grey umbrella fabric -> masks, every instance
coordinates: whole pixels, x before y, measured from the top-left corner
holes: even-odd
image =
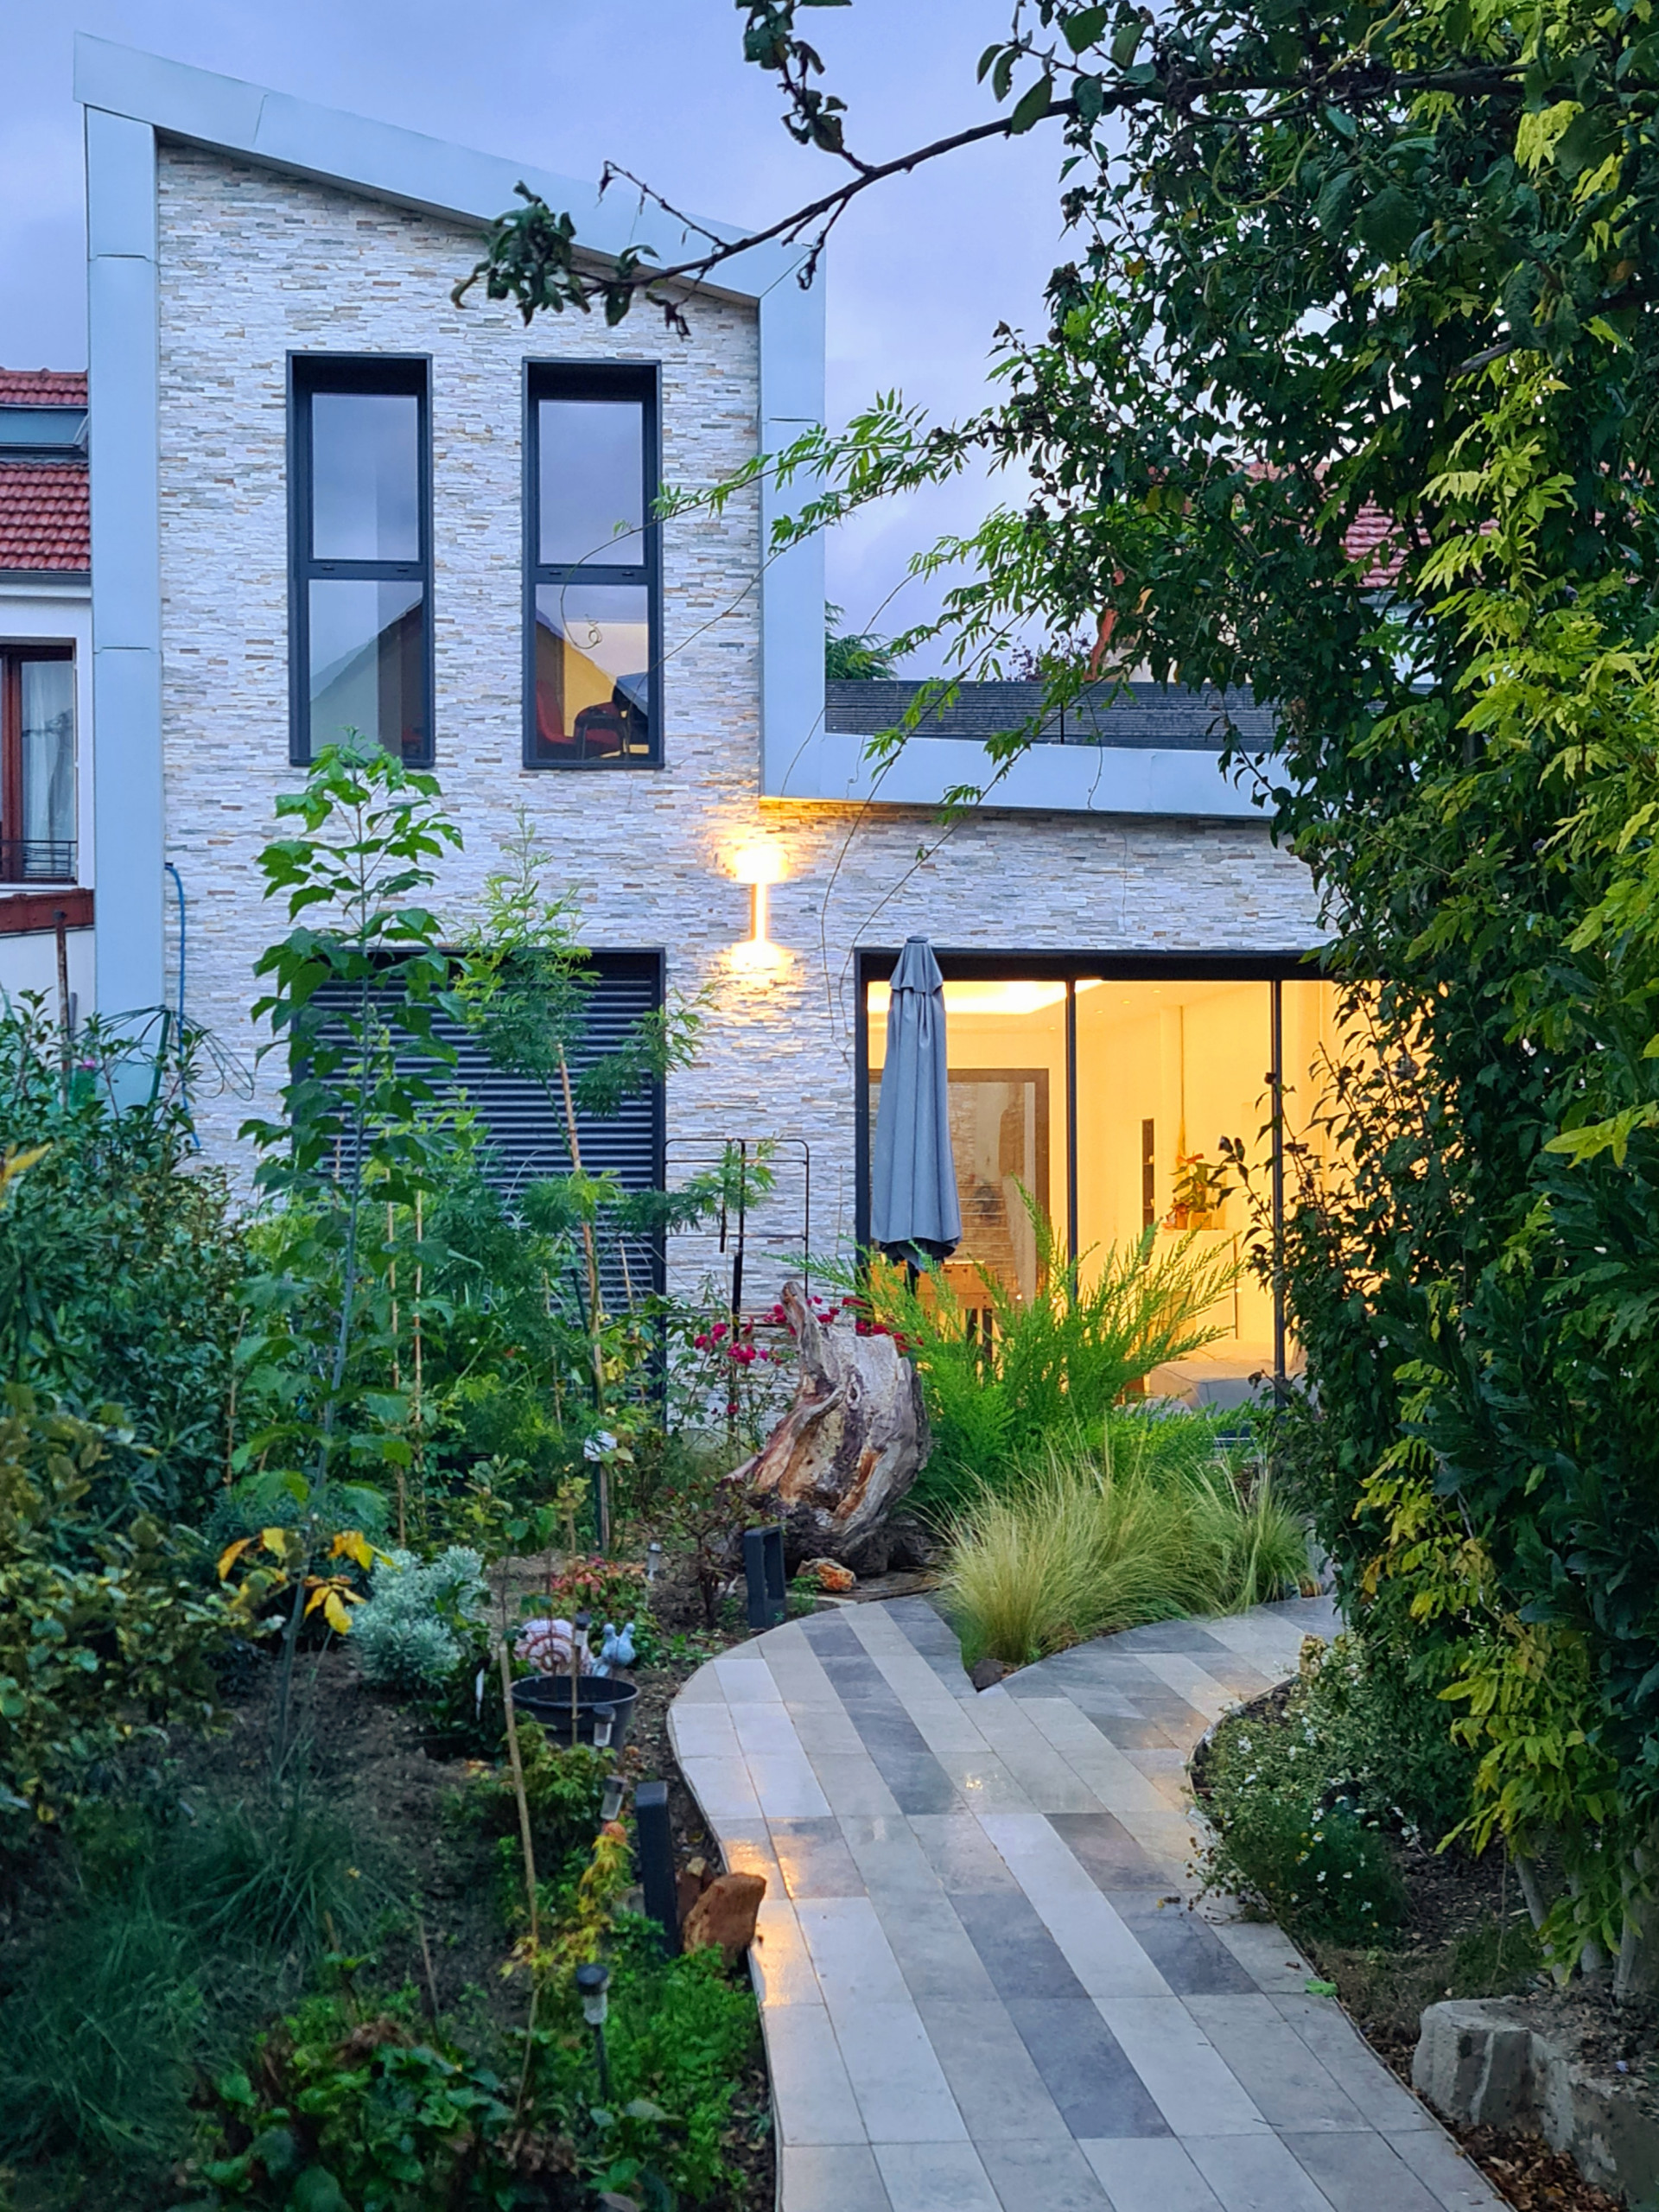
[[[893,1259],[914,1265],[948,1258],[961,1240],[962,1229],[950,1128],[946,1028],[942,975],[927,938],[918,936],[907,939],[892,979],[885,1064],[882,1072],[872,1163],[870,1216],[872,1241]]]

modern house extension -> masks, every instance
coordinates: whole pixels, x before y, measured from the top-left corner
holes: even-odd
[[[1236,1243],[1248,1231],[1244,1196],[1219,1170],[1221,1140],[1236,1137],[1270,1174],[1274,1092],[1306,1099],[1331,1010],[1303,959],[1319,935],[1313,888],[1248,788],[1221,773],[1222,716],[1267,750],[1271,719],[1252,704],[1133,687],[1045,733],[982,806],[941,823],[941,795],[986,776],[983,736],[1020,705],[975,686],[877,773],[866,745],[904,709],[905,687],[824,684],[822,549],[762,557],[778,493],[762,480],[721,507],[655,518],[659,487],[710,486],[823,416],[823,294],[781,249],[755,249],[682,302],[682,327],[640,306],[620,327],[449,296],[522,177],[602,251],[643,241],[672,259],[678,230],[590,187],[85,37],[76,49],[91,198],[92,654],[98,773],[82,777],[98,895],[96,1004],[111,1016],[168,1007],[213,1036],[226,1080],[195,1097],[204,1147],[235,1165],[238,1125],[278,1078],[250,1022],[256,955],[285,925],[263,901],[256,857],[315,748],[353,728],[435,772],[464,838],[438,896],[460,930],[521,811],[550,855],[550,883],[575,891],[601,976],[600,1019],[619,1023],[670,989],[709,995],[698,1061],[593,1139],[626,1179],[677,1179],[733,1141],[770,1142],[777,1188],[745,1224],[747,1291],[769,1301],[785,1255],[856,1239],[887,975],[907,933],[931,938],[948,980],[954,1122],[969,1261],[1029,1294],[1037,1262],[1022,1187],[1071,1253],[1154,1230]],[[1273,1299],[1251,1281],[1229,1304],[1221,1342],[1175,1382],[1224,1398],[1284,1355]],[[467,1073],[512,1177],[561,1160],[542,1107],[476,1060]],[[680,1284],[731,1265],[728,1237],[676,1236],[657,1266]]]

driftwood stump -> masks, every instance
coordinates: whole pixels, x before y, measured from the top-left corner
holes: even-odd
[[[731,1478],[756,1495],[760,1513],[774,1512],[784,1526],[785,1551],[791,1567],[805,1558],[826,1555],[863,1573],[885,1572],[891,1546],[884,1524],[925,1461],[931,1442],[918,1376],[889,1335],[859,1335],[849,1313],[825,1327],[813,1313],[798,1282],[789,1282],[782,1298],[798,1340],[799,1367],[794,1403],[755,1456]]]

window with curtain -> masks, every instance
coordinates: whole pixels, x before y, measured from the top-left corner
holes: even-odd
[[[293,359],[289,467],[291,562],[290,597],[292,758],[308,762],[321,747],[357,734],[415,766],[432,760],[431,562],[429,421],[427,365],[423,360],[304,355]]]
[[[0,880],[72,883],[76,878],[75,668],[72,647],[0,645]]]
[[[658,634],[659,529],[652,518],[658,474],[656,375],[649,367],[579,368],[532,364],[529,372],[526,468],[526,766],[597,768],[659,766],[662,759]]]

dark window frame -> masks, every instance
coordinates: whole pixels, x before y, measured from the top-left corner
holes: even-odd
[[[429,767],[435,759],[435,710],[430,354],[374,354],[290,352],[287,358],[287,438],[289,500],[289,760],[293,766],[308,766],[312,759],[309,689],[309,584],[323,580],[419,582],[424,614],[422,673],[426,741],[421,755],[405,765]],[[413,392],[418,402],[417,443],[420,558],[414,562],[315,560],[311,556],[313,493],[310,398],[317,391]]]
[[[1068,1249],[1075,1252],[1077,1244],[1075,982],[1084,978],[1107,980],[1263,982],[1270,985],[1268,1086],[1274,1097],[1270,1173],[1275,1255],[1284,1227],[1283,1057],[1282,984],[1288,981],[1326,981],[1317,947],[1300,950],[1157,952],[1064,950],[1024,952],[933,947],[944,981],[1061,980],[1068,984],[1066,1033],[1067,1136],[1065,1164]],[[899,947],[856,948],[853,966],[855,996],[855,1240],[861,1252],[869,1249],[871,1154],[868,986],[890,980],[900,956]],[[1287,1389],[1287,1326],[1281,1281],[1274,1286],[1274,1393],[1281,1399]]]
[[[22,728],[22,666],[24,662],[67,661],[73,670],[78,658],[73,640],[0,638],[0,883],[73,884],[79,879],[79,706],[78,683],[72,690],[75,717],[73,826],[67,844],[67,866],[62,871],[29,869],[26,838],[12,836],[12,825],[22,823],[23,814]]]
[[[661,488],[661,365],[653,361],[581,363],[553,359],[525,361],[523,388],[523,766],[530,772],[659,771],[667,765],[664,730],[662,663],[663,610],[661,525],[652,512]],[[650,754],[556,761],[537,757],[536,676],[537,631],[536,606],[537,588],[575,583],[644,585],[647,593]],[[540,398],[614,398],[634,397],[642,403],[645,563],[633,564],[584,562],[563,566],[540,563]]]

